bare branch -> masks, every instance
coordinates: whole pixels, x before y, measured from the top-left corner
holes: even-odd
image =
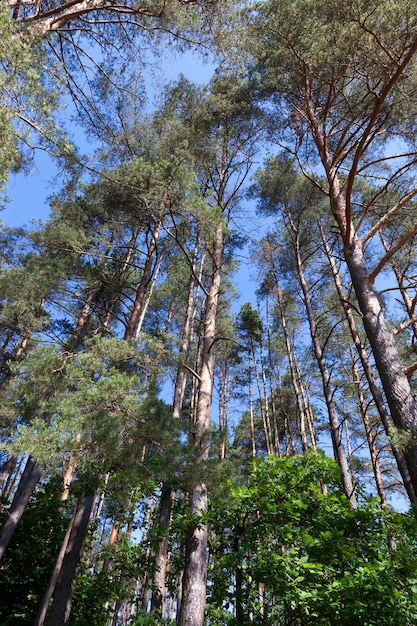
[[[371,284],[373,284],[376,277],[379,273],[399,249],[417,233],[417,221],[390,249],[381,259],[375,268],[370,274],[368,278]]]
[[[411,377],[417,369],[417,362],[414,362],[413,364],[407,367],[405,371],[408,378],[412,378]]]
[[[373,225],[371,229],[363,236],[361,240],[363,245],[385,225],[393,215],[394,215],[410,201],[417,193],[417,183],[414,188],[407,194],[395,205],[391,209],[385,213],[381,219]],[[408,236],[403,243],[405,243],[409,238]]]
[[[346,195],[346,241],[348,245],[351,237],[351,231],[352,209],[351,199],[354,183],[359,166],[359,162],[368,143],[368,140],[373,130],[375,123],[384,103],[391,92],[394,86],[402,75],[417,50],[417,37],[411,45],[401,64],[398,65],[397,69],[391,78],[386,84],[378,98],[369,120],[368,124],[364,132],[357,148],[349,174]]]

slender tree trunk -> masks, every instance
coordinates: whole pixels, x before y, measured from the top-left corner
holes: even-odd
[[[165,581],[168,563],[168,534],[171,518],[173,493],[169,486],[164,485],[161,492],[159,517],[158,522],[158,530],[161,536],[157,548],[155,556],[155,571],[153,579],[153,587],[151,603],[151,613],[155,613],[155,611],[161,611],[162,616],[164,616],[166,593]]]
[[[255,378],[257,384],[259,403],[259,407],[261,414],[262,424],[264,433],[264,437],[266,450],[268,455],[272,454],[272,451],[270,439],[270,428],[268,427],[268,423],[265,404],[260,381],[258,365],[257,364],[254,343],[252,339],[250,341],[250,346],[252,354],[252,361],[254,366]]]
[[[256,458],[256,442],[254,422],[253,398],[252,375],[252,361],[250,351],[248,354],[248,374],[249,396],[249,410],[250,426],[251,442],[251,446],[252,458]]]
[[[274,272],[275,276],[277,301],[278,307],[284,338],[289,366],[292,383],[297,405],[300,423],[300,434],[303,452],[306,452],[308,448],[305,426],[306,421],[305,416],[304,407],[300,390],[296,368],[294,361],[295,361],[294,347],[292,342],[290,341],[284,309],[282,294],[278,280],[278,276],[276,272]]]
[[[107,543],[107,547],[111,549],[115,546],[117,546],[120,540],[120,521],[121,520],[117,519],[113,522],[109,538]],[[108,557],[104,559],[102,567],[101,572],[104,573],[108,572],[111,566],[111,559]]]
[[[181,335],[182,338],[179,353],[179,364],[177,371],[174,391],[173,408],[173,419],[181,419],[187,376],[187,370],[185,365],[190,353],[191,342],[197,308],[197,287],[201,282],[205,254],[201,259],[198,280],[196,278],[196,272],[199,243],[197,243],[195,247],[192,264],[192,273],[190,277],[185,314]]]
[[[261,332],[259,342],[259,352],[261,372],[262,388],[262,394],[260,398],[260,402],[264,407],[265,421],[267,428],[270,453],[276,455],[274,443],[273,431],[271,427],[270,413],[269,406],[267,389],[266,376],[263,348],[264,348],[263,341],[262,333]],[[258,299],[257,306],[259,319],[261,319],[261,314],[259,301]]]
[[[267,293],[266,295],[266,318],[267,340],[268,362],[268,373],[269,393],[271,405],[271,414],[273,423],[274,443],[275,454],[279,457],[281,457],[281,452],[279,436],[279,432],[277,418],[277,414],[275,396],[275,389],[273,373],[274,373],[273,352],[272,347],[270,323],[269,312],[269,298]]]
[[[281,372],[278,370],[278,385],[279,395],[281,410],[283,417],[284,434],[285,446],[285,456],[288,457],[297,453],[297,450],[291,427],[288,413],[285,408],[285,401],[283,397],[282,390],[283,388]]]
[[[157,260],[155,267],[152,272],[151,280],[149,281],[150,285],[145,299],[144,297],[143,303],[140,314],[138,318],[136,331],[135,338],[138,339],[141,332],[143,323],[146,315],[147,310],[151,301],[153,294],[157,281],[158,276],[161,266],[163,258],[163,254],[161,254]],[[170,316],[168,316],[168,327],[170,320]]]
[[[295,357],[294,361],[297,379],[299,381],[299,385],[303,402],[304,412],[305,417],[309,433],[311,445],[314,450],[317,451],[317,434],[315,428],[314,418],[314,414],[311,402],[305,385],[303,381],[301,373],[297,359]],[[294,353],[294,357],[296,356]]]
[[[187,371],[184,366],[187,362],[190,353],[192,336],[197,309],[196,305],[198,296],[197,292],[198,284],[196,273],[199,250],[199,242],[197,241],[194,251],[192,263],[192,271],[190,276],[185,313],[181,334],[181,342],[173,400],[173,419],[181,419],[186,385]],[[168,534],[174,495],[169,484],[164,483],[162,487],[160,501],[159,526],[163,535],[155,548],[155,569],[151,607],[152,613],[158,610],[164,611],[164,606],[166,591],[165,580],[168,563]],[[203,269],[204,254],[200,264],[200,280]]]
[[[84,543],[87,533],[88,525],[94,504],[94,496],[83,496],[79,498],[72,523],[72,526],[59,577],[55,589],[54,595],[47,622],[47,626],[64,626],[68,623],[78,567],[81,560]]]
[[[219,394],[219,430],[220,436],[219,457],[219,461],[222,462],[226,456],[226,442],[224,434],[227,428],[228,404],[230,379],[229,378],[229,372],[228,361],[226,358],[221,365],[221,367],[218,373],[219,385],[218,396]]]
[[[30,455],[27,460],[25,468],[20,479],[18,487],[16,491],[5,522],[1,530],[0,539],[0,563],[3,558],[9,544],[12,538],[17,525],[33,492],[41,477],[45,466],[38,464]]]
[[[375,439],[369,418],[366,404],[361,387],[361,383],[358,369],[353,355],[351,350],[353,381],[355,385],[358,397],[359,408],[361,414],[370,453],[370,455],[377,491],[383,505],[387,505],[386,493],[382,477],[381,469],[378,458],[378,451],[375,443]]]
[[[157,222],[155,225],[151,235],[143,272],[141,279],[136,291],[136,295],[134,305],[126,326],[124,337],[126,339],[136,338],[137,331],[140,321],[142,324],[141,315],[144,307],[146,290],[152,278],[153,269],[157,246],[158,241],[161,229],[161,223]]]
[[[287,210],[287,214],[293,233],[293,240],[296,264],[299,281],[302,290],[314,351],[321,375],[324,396],[328,412],[330,428],[335,456],[341,470],[344,489],[352,507],[356,508],[357,504],[354,485],[352,479],[347,456],[341,435],[339,422],[338,418],[332,390],[330,376],[318,332],[310,297],[309,289],[304,275],[297,227],[289,210]]]
[[[149,534],[152,526],[155,507],[155,497],[152,497],[149,501],[147,508],[145,524],[144,525],[142,542],[146,542],[146,558],[148,562],[153,554],[153,546],[149,539]],[[149,571],[147,571],[142,579],[140,604],[142,611],[147,612],[149,607],[151,597],[152,577]]]
[[[76,326],[72,334],[71,342],[75,344],[77,343],[84,332],[85,328],[90,317],[93,304],[96,296],[99,290],[98,286],[90,289],[88,293],[81,311],[78,317]]]
[[[210,422],[215,356],[216,323],[219,292],[220,292],[224,243],[223,239],[223,221],[217,226],[212,253],[212,265],[211,283],[207,294],[204,324],[201,371],[199,379],[199,389],[196,416],[193,435],[193,444],[196,455],[196,465],[195,478],[190,487],[190,511],[192,515],[199,516],[207,511],[207,496],[206,487],[201,472],[201,466],[208,458],[209,447],[208,434]],[[187,533],[185,563],[182,590],[182,598],[177,622],[178,626],[203,626],[205,610],[207,569],[207,540],[208,530],[205,523],[191,525]]]
[[[53,595],[61,570],[71,533],[76,511],[76,509],[72,516],[62,543],[52,574],[38,610],[33,626],[43,626],[47,613],[50,601]]]

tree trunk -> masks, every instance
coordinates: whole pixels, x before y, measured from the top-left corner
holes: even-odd
[[[303,452],[307,452],[308,446],[305,429],[305,422],[306,424],[304,405],[299,385],[298,372],[295,366],[295,361],[296,357],[293,344],[290,339],[287,329],[286,317],[285,316],[281,289],[279,285],[278,276],[276,272],[274,272],[275,276],[277,301],[281,323],[287,355],[292,383],[298,409],[300,424],[300,434]]]
[[[248,350],[248,375],[249,397],[249,414],[250,424],[251,444],[251,448],[252,458],[256,458],[256,442],[254,422],[253,397],[252,371],[252,363],[251,354]]]
[[[271,426],[270,414],[268,398],[266,376],[264,355],[263,354],[263,333],[260,333],[259,346],[259,351],[261,371],[262,387],[262,394],[260,397],[260,405],[264,407],[265,421],[267,428],[270,454],[278,455],[274,445],[274,432]],[[261,314],[259,300],[257,302],[257,307],[259,319],[261,319]]]
[[[274,371],[273,355],[269,314],[269,298],[267,293],[266,295],[265,301],[266,303],[266,318],[267,340],[268,364],[268,372],[269,394],[271,405],[271,414],[273,423],[274,443],[275,455],[281,458],[281,453],[277,415],[275,396]]]
[[[155,611],[161,611],[162,618],[164,615],[166,590],[165,583],[166,574],[168,563],[168,532],[170,524],[172,507],[172,499],[173,495],[170,487],[163,484],[160,500],[160,507],[158,525],[158,530],[161,536],[156,550],[155,559],[155,571],[153,579],[151,606],[151,613],[155,613]]]
[[[18,457],[14,456],[10,456],[7,460],[2,467],[1,473],[0,484],[0,492],[1,496],[4,500],[8,500],[12,492],[13,492],[15,483],[21,467],[22,460],[21,458],[18,465]]]
[[[323,228],[320,224],[320,232],[326,254],[328,258],[337,292],[345,314],[353,341],[360,359],[364,373],[368,383],[369,389],[373,398],[387,436],[390,440],[392,451],[397,463],[398,468],[402,478],[404,486],[410,499],[411,503],[417,502],[417,495],[414,489],[404,455],[402,450],[396,446],[392,439],[392,420],[386,408],[381,392],[376,383],[375,377],[365,349],[361,341],[357,327],[355,318],[344,293],[342,283],[330,248]],[[369,441],[371,456],[374,454],[371,449],[372,445]]]
[[[223,243],[223,220],[216,227],[215,238],[212,251],[212,271],[209,291],[207,295],[204,322],[201,371],[199,379],[199,390],[193,436],[193,445],[196,456],[196,463],[195,478],[190,486],[190,511],[192,515],[199,516],[207,511],[207,494],[201,467],[208,458],[209,445],[208,434],[210,422],[215,356],[216,322],[218,302],[221,281],[224,241]],[[206,594],[207,562],[207,539],[208,531],[205,523],[198,524],[194,522],[188,529],[186,544],[185,564],[183,577],[182,598],[177,622],[178,626],[203,626],[204,621]]]
[[[136,337],[138,327],[140,322],[142,323],[141,316],[144,307],[146,290],[152,278],[153,268],[157,245],[161,228],[161,223],[157,222],[154,227],[150,240],[142,276],[136,291],[136,295],[134,305],[125,329],[124,339],[132,339]]]
[[[356,508],[357,504],[354,485],[352,479],[347,456],[345,450],[340,431],[340,426],[330,381],[330,376],[319,336],[311,302],[308,286],[304,276],[303,267],[298,236],[298,230],[290,212],[287,209],[287,216],[289,220],[294,237],[293,242],[298,276],[303,295],[314,351],[321,375],[324,396],[328,412],[329,422],[335,457],[341,469],[343,486],[347,497],[351,503],[352,507]]]
[[[186,307],[182,329],[177,372],[174,390],[172,419],[181,419],[186,384],[187,371],[184,366],[187,362],[189,356],[196,312],[196,290],[198,282],[196,275],[196,270],[199,248],[199,243],[197,242],[194,251],[192,263],[192,271],[189,282]],[[159,525],[162,535],[155,549],[155,571],[152,588],[151,613],[161,609],[163,615],[166,591],[165,580],[168,563],[168,533],[172,507],[173,495],[170,485],[163,483],[160,500]],[[200,268],[200,279],[203,268],[204,254]]]
[[[351,353],[352,367],[353,381],[355,385],[358,397],[358,401],[369,449],[370,455],[377,491],[383,505],[386,506],[387,502],[386,493],[383,481],[381,469],[378,458],[378,450],[375,442],[375,438],[368,414],[366,404],[361,387],[361,383],[358,369],[351,348],[350,355]]]
[[[361,312],[366,333],[371,346],[375,362],[387,400],[395,427],[409,438],[405,443],[403,449],[414,492],[417,493],[417,442],[413,440],[417,425],[417,407],[411,387],[397,350],[393,336],[386,324],[381,306],[373,285],[369,281],[362,247],[358,241],[354,240],[350,248],[345,251],[346,260]]]
[[[36,463],[33,458],[29,456],[24,470],[20,479],[18,487],[15,494],[10,508],[8,511],[8,516],[2,528],[0,538],[0,563],[3,558],[9,544],[12,538],[17,525],[33,492],[41,477],[44,470],[44,466]]]
[[[59,577],[55,589],[55,591],[47,622],[47,626],[65,626],[69,621],[72,599],[75,586],[76,576],[81,559],[89,522],[95,500],[94,496],[83,496],[79,498],[72,523],[72,526]]]
[[[50,601],[53,595],[61,570],[71,533],[76,511],[74,511],[69,524],[60,549],[52,574],[38,610],[33,626],[43,626],[47,613]]]
[[[258,404],[261,415],[266,450],[268,455],[272,454],[272,451],[270,437],[270,429],[268,423],[265,402],[265,398],[263,397],[259,374],[259,371],[257,363],[255,349],[254,345],[254,341],[250,338],[250,347],[252,356],[252,360],[254,368],[255,378],[257,385],[258,393],[258,397],[259,401]]]

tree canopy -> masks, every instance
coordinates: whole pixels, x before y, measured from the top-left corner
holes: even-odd
[[[417,7],[410,1],[269,0],[248,3],[183,1],[117,2],[102,0],[58,2],[12,0],[0,6],[0,186],[5,189],[10,172],[28,172],[39,147],[49,152],[62,174],[49,200],[50,219],[15,228],[2,226],[0,237],[0,624],[41,626],[240,625],[410,625],[416,622],[417,566],[417,409],[415,389],[417,327],[416,254],[416,97]],[[185,74],[191,53],[196,64],[208,59],[216,69],[209,81],[194,84]],[[184,73],[166,85],[156,66],[176,56],[184,60]]]

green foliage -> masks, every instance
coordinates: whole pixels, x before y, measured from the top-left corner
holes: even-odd
[[[16,80],[17,75],[21,73],[27,62],[27,48],[21,39],[15,37],[13,33],[13,21],[10,16],[10,10],[7,4],[2,3],[0,7],[0,32],[2,33],[0,45],[0,59],[1,63],[0,78],[0,93],[3,95],[0,107],[0,190],[6,182],[9,171],[19,163],[19,156],[12,121],[13,116],[12,112],[5,103],[6,95]]]
[[[260,341],[263,330],[263,325],[258,312],[252,308],[251,303],[245,303],[241,308],[237,322],[238,331],[251,342],[252,341]]]
[[[20,168],[26,161],[31,161],[33,157],[32,147],[34,134],[38,144],[68,164],[74,150],[73,146],[63,132],[59,124],[54,121],[53,115],[56,110],[60,91],[59,82],[52,77],[56,68],[56,59],[51,58],[46,62],[45,52],[31,24],[18,24],[11,16],[11,8],[3,2],[0,8],[0,31],[2,35],[0,46],[0,191],[3,187],[11,170]]]
[[[214,549],[212,596],[210,602],[219,611],[226,601],[231,608],[238,600],[246,618],[241,623],[249,623],[249,613],[254,612],[258,624],[285,624],[289,618],[302,626],[311,624],[364,625],[368,626],[382,624],[401,626],[416,620],[417,564],[417,529],[414,517],[385,511],[373,500],[363,500],[357,510],[352,509],[343,493],[336,464],[322,454],[310,453],[303,457],[261,460],[255,462],[248,484],[232,491],[229,510],[216,510],[213,518],[217,534],[217,542]],[[241,599],[237,600],[239,592],[234,588],[237,571],[242,578]],[[260,582],[266,586],[263,606],[256,587]]]
[[[162,618],[158,613],[154,614],[150,614],[139,610],[137,614],[130,623],[129,626],[174,626],[175,621],[167,618]]]
[[[147,558],[142,545],[130,543],[124,535],[116,545],[102,548],[99,552],[96,562],[96,572],[92,571],[91,566],[86,562],[82,564],[77,578],[71,611],[69,626],[105,626],[112,614],[112,606],[120,597],[133,599],[136,579],[146,575]],[[100,570],[102,564],[105,559],[110,559],[111,567],[106,571]]]
[[[88,470],[98,475],[103,471],[121,472],[130,464],[134,466],[138,445],[148,444],[151,449],[154,440],[157,449],[164,431],[159,432],[156,422],[165,420],[164,405],[161,401],[148,399],[147,389],[138,373],[138,354],[135,345],[119,339],[96,337],[85,343],[85,348],[74,353],[60,353],[55,346],[43,346],[32,352],[14,368],[15,375],[9,382],[7,393],[3,394],[3,419],[10,418],[6,424],[18,421],[20,425],[6,445],[11,453],[28,452],[51,467],[64,467],[71,453],[79,470]],[[169,436],[166,428],[167,442]]]
[[[69,519],[61,501],[62,485],[58,483],[50,482],[42,485],[27,507],[14,535],[3,561],[0,573],[0,626],[29,626],[33,623],[37,610],[53,569]]]

